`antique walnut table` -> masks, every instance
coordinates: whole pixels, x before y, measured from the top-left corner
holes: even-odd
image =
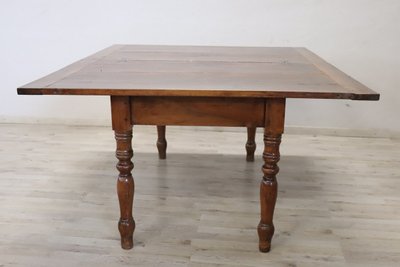
[[[254,137],[256,127],[264,127],[264,144],[262,174],[260,193],[261,219],[258,225],[259,251],[266,252],[270,251],[271,240],[274,233],[273,216],[277,193],[277,185],[276,176],[279,170],[277,164],[280,158],[279,148],[284,127],[285,109],[285,98],[349,99],[354,100],[379,100],[378,94],[345,74],[305,48],[273,47],[226,47],[180,46],[120,45],[114,45],[68,66],[43,78],[18,88],[18,94],[31,95],[100,95],[111,96],[112,127],[115,132],[118,176],[117,183],[120,211],[119,227],[122,248],[129,249],[133,247],[133,233],[136,225],[132,215],[134,188],[134,182],[131,172],[133,168],[132,158],[133,154],[131,143],[133,125],[157,125],[159,157],[166,158],[165,125],[248,127],[247,160],[252,162],[255,148]]]

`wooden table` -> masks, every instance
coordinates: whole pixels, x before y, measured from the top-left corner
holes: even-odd
[[[271,240],[274,233],[273,216],[277,193],[276,175],[280,172],[277,164],[280,158],[279,148],[284,127],[285,109],[285,98],[312,98],[366,100],[379,100],[379,95],[326,62],[305,48],[175,46],[123,45],[114,45],[68,66],[43,78],[18,88],[18,94],[33,95],[100,95],[111,96],[112,127],[115,132],[118,176],[117,186],[120,208],[119,228],[122,248],[129,249],[133,247],[133,235],[135,224],[132,214],[134,191],[134,182],[131,172],[133,168],[132,158],[133,154],[131,143],[133,125],[157,125],[158,131],[157,145],[160,159],[166,158],[165,125],[171,125],[248,127],[248,139],[246,144],[247,160],[252,161],[254,157],[255,144],[254,139],[256,127],[264,127],[264,144],[262,174],[260,193],[261,219],[258,225],[259,245],[260,252],[270,251]]]

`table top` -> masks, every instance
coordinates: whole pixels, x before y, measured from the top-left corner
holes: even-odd
[[[380,95],[339,70],[305,48],[289,47],[241,47],[195,46],[127,45],[114,45],[38,80],[18,88],[18,94],[36,95],[104,95],[147,96],[200,96],[223,97],[263,97],[348,99],[359,100],[378,100]]]

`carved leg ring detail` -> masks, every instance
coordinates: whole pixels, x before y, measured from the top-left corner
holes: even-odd
[[[281,142],[281,134],[264,134],[264,146],[265,144],[263,155],[264,164],[262,168],[263,174],[263,178],[261,182],[260,189],[261,218],[258,228],[259,242],[259,250],[262,252],[269,252],[271,245],[271,240],[274,233],[273,216],[277,195],[277,183],[276,176],[279,172],[279,168],[277,164],[280,159],[279,146]]]
[[[256,131],[256,127],[247,127],[247,135],[248,135],[246,144],[245,146],[247,154],[246,157],[246,161],[250,162],[254,161],[254,155],[256,148],[255,137]]]
[[[157,126],[157,128],[158,138],[156,143],[159,154],[159,159],[166,159],[166,155],[167,143],[165,136],[166,132],[166,126]]]
[[[118,160],[116,167],[119,172],[117,183],[117,190],[120,207],[120,219],[118,224],[118,228],[121,236],[121,245],[123,249],[131,249],[133,246],[133,234],[135,227],[135,222],[132,216],[132,212],[134,191],[134,181],[131,172],[134,166],[131,160],[133,153],[131,144],[132,136],[132,131],[120,132],[115,131],[115,137],[117,144],[116,156]]]

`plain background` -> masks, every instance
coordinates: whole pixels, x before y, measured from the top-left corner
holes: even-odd
[[[1,59],[0,122],[33,122],[110,124],[109,99],[105,97],[16,96],[16,88],[112,44],[166,44],[199,45],[260,46],[305,46],[337,67],[381,94],[381,100],[377,102],[320,100],[288,100],[287,126],[340,128],[369,131],[373,134],[399,133],[400,97],[399,87],[400,83],[400,1],[396,0],[231,0],[173,0],[152,0],[148,1],[116,0],[101,1],[97,0],[70,0],[12,1],[0,0],[0,20],[1,34],[0,51]]]

